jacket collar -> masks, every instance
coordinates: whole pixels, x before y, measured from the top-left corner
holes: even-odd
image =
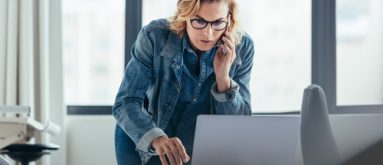
[[[169,34],[163,49],[159,55],[170,59],[171,61],[176,62],[182,62],[179,60],[182,60],[182,41],[180,37],[175,33],[171,32],[169,32]]]

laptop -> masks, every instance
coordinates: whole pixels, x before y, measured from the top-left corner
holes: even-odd
[[[300,123],[300,119],[299,115],[289,115],[279,116],[269,115],[249,116],[227,115],[198,115],[197,120],[196,131],[194,140],[193,153],[191,164],[194,165],[266,165],[293,165],[302,164],[300,145],[299,141]]]
[[[11,165],[7,160],[0,155],[0,165]]]

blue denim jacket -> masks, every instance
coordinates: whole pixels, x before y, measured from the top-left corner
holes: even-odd
[[[163,19],[153,21],[148,25],[141,29],[131,50],[132,57],[126,67],[125,74],[119,89],[113,108],[113,114],[118,124],[134,142],[143,162],[146,162],[149,158],[156,154],[150,148],[152,140],[161,136],[166,136],[163,130],[167,127],[170,118],[177,102],[183,84],[182,79],[183,56],[182,43],[182,38],[170,31],[168,21]],[[212,103],[211,112],[215,114],[242,115],[251,115],[251,108],[249,87],[250,73],[252,68],[254,52],[253,42],[248,35],[244,35],[240,43],[236,47],[236,51],[237,57],[231,67],[229,75],[231,78],[231,89],[224,93],[218,93],[215,82],[211,87]],[[148,106],[144,107],[145,98],[148,98]]]

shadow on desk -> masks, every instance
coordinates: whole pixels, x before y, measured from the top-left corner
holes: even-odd
[[[383,139],[374,144],[369,147],[361,152],[357,154],[353,157],[344,163],[343,165],[382,165],[383,163]]]

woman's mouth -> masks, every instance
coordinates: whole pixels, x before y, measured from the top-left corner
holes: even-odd
[[[201,40],[200,39],[201,43],[206,44],[210,44],[214,42],[210,40]]]

